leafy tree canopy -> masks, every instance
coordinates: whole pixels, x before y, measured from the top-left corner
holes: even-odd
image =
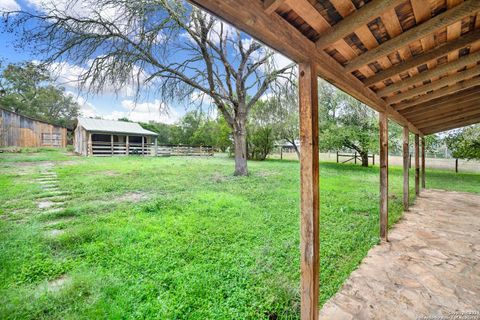
[[[49,72],[40,66],[30,62],[19,64],[10,64],[1,70],[0,75],[0,89],[2,93],[0,96],[0,107],[27,116],[64,126],[73,127],[74,120],[79,114],[79,106],[71,95],[66,94],[64,88],[56,86]]]
[[[452,133],[446,137],[446,142],[449,148],[452,152],[452,156],[456,158],[466,159],[470,160],[474,159],[479,160],[480,158],[480,125],[477,124],[463,129],[456,130]]]

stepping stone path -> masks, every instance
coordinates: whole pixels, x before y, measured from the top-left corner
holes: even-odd
[[[65,201],[68,200],[68,194],[63,191],[59,189],[58,181],[58,177],[56,172],[52,171],[53,166],[47,166],[42,169],[40,177],[35,180],[41,187],[44,193],[40,194],[37,200],[37,204],[38,208],[46,213],[53,213],[62,211],[64,208]],[[65,230],[54,229],[50,229],[47,233],[48,236],[53,237],[59,236],[65,232]],[[55,224],[55,220],[46,223],[46,226],[50,226]],[[62,219],[65,220],[65,218],[58,218],[60,223]]]

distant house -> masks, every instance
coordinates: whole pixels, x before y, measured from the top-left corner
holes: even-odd
[[[44,121],[38,120],[25,116],[0,108],[0,147],[53,147],[64,148],[67,144],[67,128],[49,123]]]
[[[145,155],[154,155],[157,142],[157,133],[142,128],[138,123],[118,121],[84,118],[78,118],[77,125],[74,132],[74,148],[75,152],[82,155],[107,156],[134,155],[134,154]]]

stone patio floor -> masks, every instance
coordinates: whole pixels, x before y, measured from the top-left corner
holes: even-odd
[[[389,242],[372,248],[357,270],[352,273],[339,292],[324,305],[320,313],[320,320],[358,319],[480,319],[480,195],[434,190],[423,190],[416,203],[389,232]]]

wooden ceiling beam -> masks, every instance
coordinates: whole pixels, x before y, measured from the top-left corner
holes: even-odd
[[[454,103],[448,104],[441,106],[437,106],[436,108],[420,113],[416,113],[411,116],[407,116],[409,120],[416,124],[420,123],[424,123],[432,119],[436,119],[440,118],[446,114],[450,114],[471,108],[478,110],[480,110],[478,103],[480,100],[477,96],[477,99],[466,101],[459,103]]]
[[[399,82],[394,83],[388,86],[383,89],[377,91],[377,95],[382,97],[395,92],[423,82],[449,73],[449,72],[456,71],[468,65],[477,63],[480,59],[480,51],[475,53],[464,56],[461,58],[444,64],[434,68],[434,69],[425,71],[413,77],[404,80]],[[455,73],[450,76],[454,77]]]
[[[414,41],[418,40],[426,36],[463,18],[474,14],[480,10],[480,1],[476,0],[467,0],[459,5],[434,17],[419,25],[404,32],[396,37],[385,42],[373,50],[368,51],[347,63],[344,69],[348,72],[351,72],[367,64],[391,53],[398,50]]]
[[[430,134],[442,132],[471,125],[478,123],[480,123],[480,113],[479,115],[471,117],[465,117],[460,119],[447,122],[443,123],[443,124],[426,128],[423,129],[424,134]]]
[[[401,114],[408,118],[413,115],[423,111],[437,108],[454,103],[459,103],[465,101],[470,101],[476,99],[480,99],[480,91],[478,91],[478,88],[472,88],[460,92],[437,99],[421,104],[416,105],[408,109],[402,110]]]
[[[308,39],[292,25],[275,13],[268,15],[261,1],[257,0],[188,0],[192,3],[247,33],[254,36],[254,38],[289,58],[298,63],[309,61],[315,62],[318,76],[354,97],[379,112],[387,112],[390,118],[400,124],[408,126],[411,131],[418,134],[423,134],[398,112],[388,105],[369,88],[365,88],[362,82],[350,73],[345,73],[341,65],[333,58],[322,50],[318,50],[313,42]]]
[[[416,126],[420,128],[420,129],[425,128],[431,127],[435,125],[439,125],[447,121],[460,119],[466,117],[475,116],[480,114],[480,109],[477,104],[469,105],[454,111],[448,113],[441,116],[434,117],[417,122],[415,122]]]
[[[373,0],[339,22],[325,33],[321,37],[316,43],[317,48],[324,49],[330,45],[352,33],[360,27],[367,24],[374,19],[380,16],[382,12],[406,2],[405,0]]]
[[[445,88],[441,88],[441,89],[428,94],[426,94],[413,101],[406,103],[399,104],[394,106],[394,109],[398,111],[414,107],[423,103],[439,98],[449,95],[453,93],[457,92],[480,85],[480,77],[476,77],[450,86]],[[475,88],[475,90],[480,90],[480,88]]]
[[[322,33],[331,28],[330,24],[328,22],[318,11],[308,0],[293,0],[288,2],[288,6],[293,10],[309,25],[316,31],[319,33]]]
[[[434,49],[418,55],[404,62],[398,64],[388,69],[379,72],[372,77],[367,78],[364,82],[365,86],[369,86],[393,77],[401,73],[424,64],[431,60],[439,58],[453,51],[466,47],[472,43],[480,40],[480,28],[467,34],[451,42],[447,42]]]
[[[480,74],[480,66],[477,65],[471,69],[469,69],[441,79],[419,87],[411,89],[403,93],[398,94],[391,97],[386,98],[385,101],[389,104],[395,103],[407,99],[423,94],[430,91],[435,90],[454,83],[474,77]]]
[[[264,3],[264,9],[267,14],[270,14],[277,10],[281,5],[288,1],[289,0],[265,0]]]

